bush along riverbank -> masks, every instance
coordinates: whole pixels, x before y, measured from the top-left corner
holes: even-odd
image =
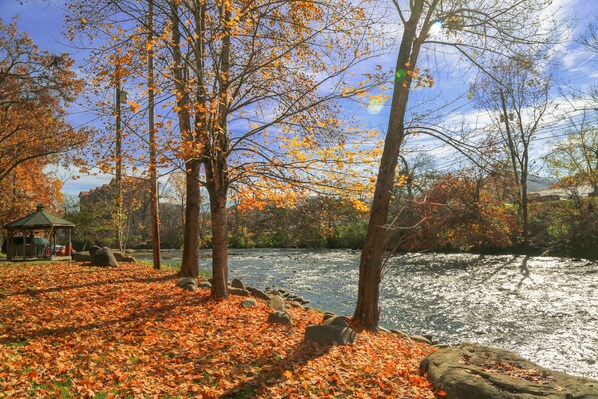
[[[438,349],[413,337],[386,331],[375,334],[352,329],[350,319],[310,309],[305,299],[282,290],[263,290],[247,287],[239,280],[232,280],[230,300],[216,302],[209,299],[209,282],[204,279],[180,279],[170,271],[155,271],[142,264],[121,262],[119,267],[93,267],[86,263],[16,263],[2,262],[0,269],[0,398],[186,398],[276,398],[426,398],[454,397],[453,384],[437,378],[438,373],[430,368],[420,370],[420,363],[427,358],[441,365],[446,361],[432,357],[454,349]],[[459,354],[457,362],[479,362],[481,380],[489,373],[497,374],[498,381],[533,376],[532,381],[524,380],[555,396],[537,396],[553,398],[596,398],[576,392],[571,384],[543,377],[544,369],[527,366],[517,367],[502,354],[493,362]],[[595,388],[590,380],[574,379],[578,386]],[[532,398],[536,396],[493,396],[497,398]]]

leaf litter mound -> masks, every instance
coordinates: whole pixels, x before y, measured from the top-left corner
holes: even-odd
[[[250,309],[240,308],[241,297],[230,296],[230,301],[211,301],[208,289],[195,292],[184,291],[175,287],[176,277],[172,271],[156,271],[143,264],[125,263],[118,268],[96,268],[74,263],[0,264],[0,398],[361,398],[435,398],[432,387],[418,371],[420,361],[434,349],[397,335],[360,333],[355,345],[326,348],[302,344],[306,325],[321,323],[323,314],[314,310],[291,309],[293,325],[274,325],[266,321],[270,310],[264,301],[258,299],[258,306]]]

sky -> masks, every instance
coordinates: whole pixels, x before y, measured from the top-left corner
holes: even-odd
[[[428,53],[432,54],[421,59],[420,68],[428,65],[442,65],[442,68],[434,70],[435,88],[412,93],[411,104],[418,102],[425,104],[424,108],[437,108],[449,103],[451,104],[443,120],[445,126],[455,125],[455,129],[463,123],[473,126],[482,127],[490,122],[489,116],[477,110],[472,102],[464,98],[475,72],[463,65],[458,63],[454,54]],[[64,1],[50,0],[0,0],[0,17],[5,24],[18,15],[20,19],[18,26],[21,31],[26,31],[40,48],[54,52],[68,52],[80,66],[85,55],[83,51],[74,49],[62,35],[64,15]],[[576,21],[567,41],[562,45],[561,65],[558,72],[559,84],[582,88],[598,81],[598,61],[595,54],[590,53],[579,46],[572,40],[584,32],[585,27],[598,16],[598,0],[554,0],[553,9],[560,8],[560,13],[573,15]],[[365,127],[379,129],[383,135],[388,122],[389,102],[368,107],[368,98],[360,105],[353,103],[344,105],[344,112],[357,116]],[[104,175],[79,175],[75,169],[60,169],[55,172],[64,181],[63,192],[70,196],[77,196],[80,191],[86,191],[109,181],[112,176]],[[443,170],[454,165],[455,156],[450,148],[429,137],[415,137],[409,141],[409,151],[430,153],[437,158],[436,166]],[[548,121],[538,133],[536,147],[540,149],[538,155],[552,142],[562,136],[562,127],[558,121]],[[393,69],[396,58],[396,52],[392,52],[361,66],[357,73],[374,71],[376,63]],[[400,26],[392,24],[392,19],[384,29],[384,35],[394,35],[400,31]],[[77,127],[90,122],[85,117],[73,115],[70,122]],[[563,103],[562,108],[566,106],[556,87],[553,94],[555,102]],[[168,178],[164,176],[162,183]],[[537,172],[542,175],[542,169]]]

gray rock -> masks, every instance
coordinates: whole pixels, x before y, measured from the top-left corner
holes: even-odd
[[[181,287],[181,288],[187,285],[194,284],[192,285],[197,285],[197,282],[195,277],[183,277],[185,278],[181,278],[176,284],[177,287]]]
[[[198,286],[194,283],[191,283],[181,287],[184,290],[193,291],[197,291],[199,290]]]
[[[323,315],[323,321],[325,321],[330,318],[335,317],[335,314],[330,312],[325,312]]]
[[[400,330],[396,329],[391,329],[391,333],[399,336],[402,338],[406,339],[410,339],[409,335],[406,333]]]
[[[325,320],[323,324],[326,325],[338,326],[343,327],[348,327],[349,325],[349,321],[348,317],[344,316],[334,316]]]
[[[91,255],[88,251],[85,251],[81,252],[77,252],[72,255],[74,261],[85,262],[91,261]]]
[[[303,305],[300,303],[296,301],[293,301],[290,303],[292,307],[303,309]]]
[[[229,287],[228,290],[228,291],[230,295],[243,296],[249,296],[249,291],[245,289],[233,287]]]
[[[279,295],[272,295],[268,304],[268,305],[271,309],[283,311],[285,310],[284,301],[284,299]]]
[[[100,247],[95,245],[92,245],[91,247],[90,245],[89,252],[92,257],[97,251],[98,249],[99,251]]]
[[[241,307],[246,308],[251,308],[257,306],[257,301],[253,298],[245,298],[240,304]]]
[[[598,381],[569,375],[546,369],[515,354],[504,350],[471,343],[463,343],[459,345],[432,353],[421,362],[420,369],[423,373],[427,373],[428,379],[436,388],[446,392],[445,399],[598,399]]]
[[[212,285],[209,281],[202,281],[197,284],[197,285],[199,288],[206,289],[211,289]]]
[[[304,342],[314,342],[323,345],[346,345],[351,344],[355,341],[356,335],[355,331],[348,327],[344,327],[336,325],[313,325],[307,327],[304,336]]]
[[[379,331],[381,332],[390,333],[390,330],[386,329],[385,327],[379,326]]]
[[[251,293],[254,297],[266,300],[270,301],[269,300],[271,299],[270,295],[259,289],[250,287],[247,287],[247,288]]]
[[[108,267],[106,266],[118,267],[119,265],[111,249],[107,247],[103,247],[96,250],[91,256],[91,265],[97,266]]]
[[[441,343],[433,345],[435,348],[440,349],[445,349],[450,347],[450,345],[448,344]]]
[[[243,289],[245,290],[247,289],[243,282],[240,279],[236,278],[232,280],[231,285],[232,287],[237,288]]]
[[[413,335],[409,337],[414,341],[424,343],[430,345],[431,345],[431,343],[426,337],[419,335]]]
[[[291,324],[292,322],[292,318],[291,316],[288,312],[284,311],[278,310],[271,313],[270,314],[268,318],[268,322],[282,324]]]
[[[113,251],[115,258],[118,262],[132,262],[136,260],[132,257],[122,253],[119,251]]]

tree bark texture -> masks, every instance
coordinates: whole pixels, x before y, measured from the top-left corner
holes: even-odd
[[[199,178],[201,163],[199,160],[190,160],[186,162],[186,189],[187,193],[186,198],[184,231],[184,239],[182,261],[180,277],[197,277],[199,274],[199,242],[198,238],[199,226],[200,204],[200,183]]]
[[[397,164],[401,146],[405,136],[404,120],[412,77],[408,74],[404,74],[404,80],[396,78],[391,107],[388,128],[376,183],[369,223],[360,261],[357,305],[353,317],[354,323],[368,330],[377,331],[380,315],[379,302],[379,289],[381,280],[383,259],[386,243],[386,226],[391,196],[394,185]],[[415,0],[410,17],[405,26],[402,40],[396,64],[396,71],[402,70],[406,71],[415,66],[421,44],[417,40],[417,27],[423,11],[423,0]]]
[[[151,218],[152,248],[153,268],[157,270],[161,269],[160,258],[160,231],[158,186],[157,177],[157,167],[155,133],[155,122],[154,118],[155,106],[155,92],[154,87],[155,83],[154,72],[154,53],[152,39],[153,41],[153,0],[148,0],[148,96],[148,113],[149,135],[149,160],[151,207]]]

